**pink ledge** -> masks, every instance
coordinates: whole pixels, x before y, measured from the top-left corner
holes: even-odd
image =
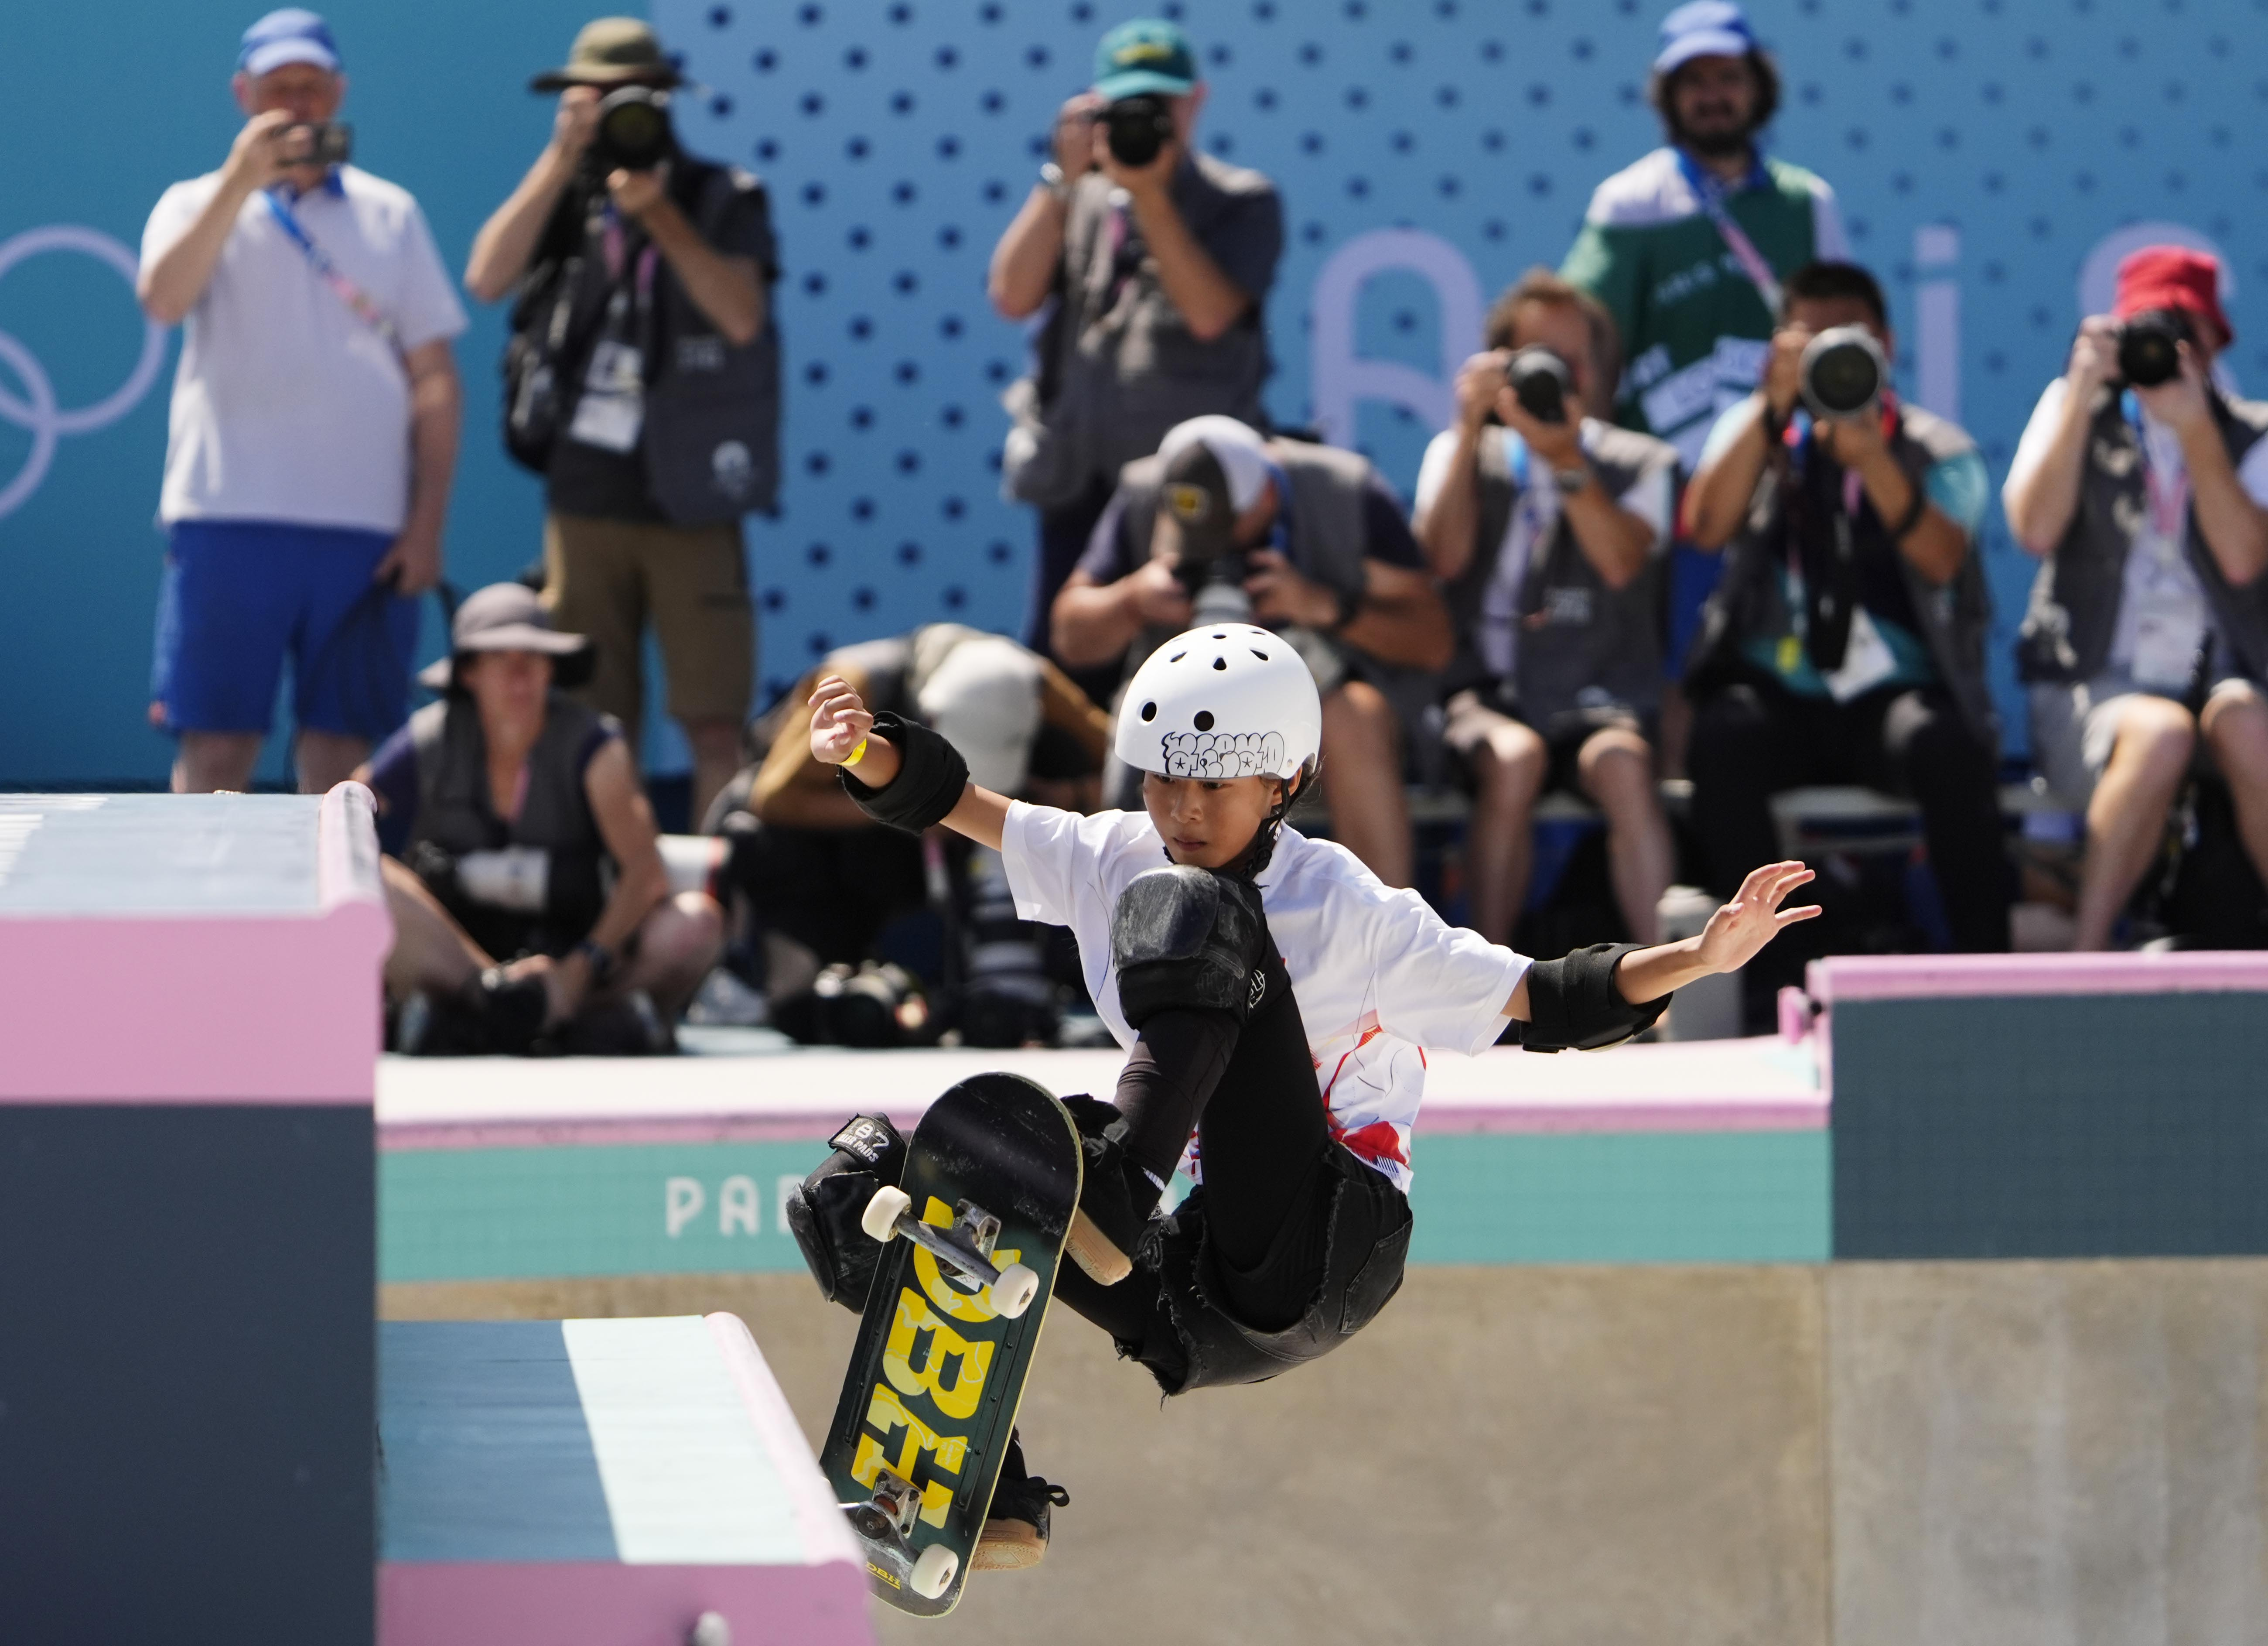
[[[770,1456],[774,1473],[789,1495],[791,1510],[800,1534],[806,1561],[814,1565],[846,1561],[862,1567],[858,1547],[823,1474],[814,1465],[810,1447],[745,1322],[730,1312],[713,1312],[703,1318],[754,1428]]]
[[[1853,1001],[1955,997],[2128,994],[2179,993],[2268,993],[2268,951],[2197,951],[2158,954],[2134,953],[1944,956],[1838,956],[1809,963],[1806,992],[1822,1008]]]
[[[342,785],[325,796],[318,813],[318,906],[304,914],[33,916],[0,922],[0,1102],[369,1103],[380,1037],[378,971],[392,936],[378,875],[371,796],[360,785]]]
[[[379,1646],[500,1646],[505,1642],[542,1642],[544,1646],[682,1646],[703,1613],[717,1612],[730,1623],[733,1646],[868,1646],[873,1638],[863,1569],[847,1561],[799,1567],[630,1565],[608,1562],[505,1563],[384,1562],[379,1571]]]

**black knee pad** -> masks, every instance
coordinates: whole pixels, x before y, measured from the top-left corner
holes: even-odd
[[[1168,1007],[1226,1010],[1241,1024],[1270,988],[1272,949],[1258,889],[1248,879],[1177,864],[1138,875],[1119,897],[1112,915],[1112,964],[1118,976],[1120,1003],[1128,1023],[1138,1030],[1149,1016]]]
[[[878,1189],[899,1184],[908,1154],[905,1141],[885,1116],[854,1116],[829,1141],[835,1152],[808,1176],[784,1208],[790,1229],[823,1295],[856,1313],[863,1310],[882,1254],[883,1246],[865,1236],[859,1221]]]

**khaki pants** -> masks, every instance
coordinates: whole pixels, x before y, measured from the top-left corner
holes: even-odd
[[[595,708],[619,720],[635,743],[644,722],[643,631],[651,618],[665,662],[667,713],[681,720],[725,720],[738,725],[747,713],[753,689],[755,638],[741,533],[737,521],[698,528],[554,514],[546,519],[544,603],[561,630],[585,635],[594,644],[596,665],[591,683],[578,694]]]

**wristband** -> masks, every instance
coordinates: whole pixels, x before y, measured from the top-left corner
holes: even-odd
[[[1918,524],[1929,501],[1924,484],[1909,478],[1912,496],[1910,504],[1898,522],[1890,528],[1889,535],[1893,545],[1900,543]]]
[[[585,959],[594,985],[602,985],[613,973],[616,963],[614,954],[586,936],[576,944],[571,953],[582,956]]]
[[[873,731],[887,738],[900,753],[900,771],[889,783],[879,788],[869,786],[848,770],[838,767],[840,785],[864,813],[875,822],[917,836],[939,823],[959,804],[970,779],[966,762],[950,742],[930,727],[887,711],[876,715]]]
[[[843,768],[856,767],[864,758],[868,749],[870,738],[862,736],[858,743],[848,757],[839,764]]]
[[[1528,973],[1530,1017],[1521,1028],[1520,1041],[1526,1051],[1551,1053],[1565,1049],[1597,1050],[1622,1043],[1653,1024],[1668,1007],[1670,996],[1635,1004],[1624,1000],[1613,979],[1619,961],[1639,945],[1601,944],[1574,950],[1562,958],[1534,963]]]

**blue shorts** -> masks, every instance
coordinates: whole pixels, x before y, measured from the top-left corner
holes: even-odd
[[[152,690],[170,732],[267,733],[284,657],[291,658],[294,720],[298,727],[379,741],[405,719],[418,627],[418,603],[372,581],[372,571],[394,542],[391,533],[261,521],[191,520],[171,526],[157,623]]]

